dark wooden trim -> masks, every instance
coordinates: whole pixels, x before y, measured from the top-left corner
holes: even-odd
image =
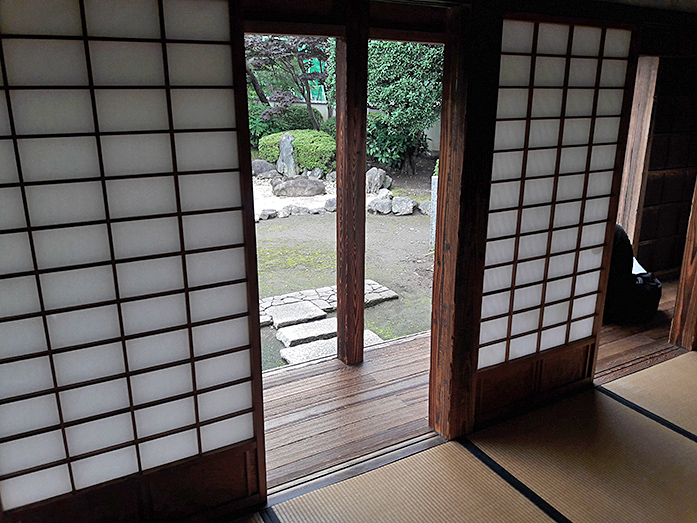
[[[429,411],[429,424],[445,438],[452,439],[471,431],[474,423],[475,393],[479,340],[479,326],[483,285],[484,264],[498,87],[502,17],[500,13],[483,5],[472,7],[471,14],[463,8],[452,8],[449,12],[444,69],[441,145],[435,262],[434,272]]]
[[[367,0],[350,0],[348,4],[349,11],[346,26],[346,38],[337,40],[336,46],[337,178],[337,292],[338,358],[348,364],[356,364],[363,361],[365,249],[365,199],[367,75],[369,5]]]

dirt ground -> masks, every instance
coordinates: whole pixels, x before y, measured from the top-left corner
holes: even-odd
[[[368,213],[366,223],[366,277],[390,288],[399,295],[398,299],[382,303],[365,309],[365,327],[375,332],[383,339],[390,339],[430,329],[432,280],[433,276],[433,253],[429,251],[430,217],[416,212],[412,216],[375,216]],[[256,227],[260,296],[265,297],[336,284],[336,213],[323,215],[296,216],[259,222]],[[406,178],[396,173],[388,173],[396,178],[392,192],[419,200],[430,199],[430,178],[435,161],[427,158],[414,177]],[[263,369],[269,369],[283,364],[279,354],[282,344],[275,339],[275,330],[270,326],[261,329]]]

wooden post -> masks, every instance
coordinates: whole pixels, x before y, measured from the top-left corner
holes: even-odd
[[[474,423],[474,403],[478,353],[479,326],[482,296],[485,252],[496,112],[502,21],[502,15],[478,3],[472,7],[471,15],[463,8],[451,8],[449,12],[444,65],[443,99],[433,299],[429,409],[429,424],[445,438],[451,439],[471,431]],[[468,83],[470,72],[474,80]]]
[[[345,38],[338,38],[336,43],[337,175],[337,290],[338,358],[349,365],[363,362],[365,223],[366,122],[367,112],[367,73],[369,9],[368,0],[349,0]]]

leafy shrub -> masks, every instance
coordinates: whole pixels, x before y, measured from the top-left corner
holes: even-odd
[[[321,123],[320,130],[327,133],[336,138],[336,117],[332,117],[327,119],[322,125]]]
[[[367,120],[367,153],[381,162],[399,168],[407,155],[424,151],[427,147],[427,139],[424,132],[402,125],[389,116],[382,113],[369,113]]]
[[[434,171],[432,176],[438,176],[439,172],[439,159],[437,159],[435,164]]]
[[[294,105],[288,108],[281,114],[268,119],[262,118],[262,113],[270,107],[254,103],[250,103],[248,108],[249,116],[250,140],[253,147],[258,147],[261,138],[270,134],[296,129],[312,129],[312,124],[309,115],[305,106],[298,105]],[[322,123],[322,115],[318,110],[313,108],[314,113],[318,122]]]
[[[295,139],[293,143],[295,161],[301,170],[311,170],[318,166],[325,172],[330,172],[336,168],[336,146],[335,139],[326,132],[310,130],[289,130],[265,136],[259,140],[259,153],[262,158],[270,162],[277,162],[279,155],[279,141],[286,131],[293,135]]]
[[[281,124],[284,131],[298,129],[312,129],[312,125],[306,106],[302,105],[293,105],[288,107],[281,117]],[[321,125],[323,121],[323,118],[319,110],[313,108],[313,112],[318,123]]]

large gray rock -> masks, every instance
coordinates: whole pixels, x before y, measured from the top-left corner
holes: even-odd
[[[378,194],[378,198],[383,199],[392,199],[394,196],[392,192],[389,189],[383,188],[379,190]]]
[[[281,180],[281,176],[275,168],[271,169],[271,170],[257,174],[257,178],[262,179],[267,179],[272,180],[277,178]]]
[[[298,215],[296,216],[309,215],[311,210],[307,207],[293,205],[291,209],[291,215]]]
[[[272,209],[266,209],[261,211],[259,215],[259,219],[262,220],[266,220],[270,219],[275,218],[278,216],[278,212],[276,210]]]
[[[276,164],[276,169],[278,172],[287,176],[297,176],[299,173],[298,168],[293,156],[293,147],[292,143],[295,138],[289,133],[285,133],[281,138],[279,142],[279,158]]]
[[[324,206],[324,207],[327,212],[335,212],[337,207],[337,202],[335,197],[327,199]]]
[[[374,167],[367,171],[366,176],[366,193],[371,194],[377,194],[382,187],[385,181],[386,174],[384,170]]]
[[[336,171],[331,171],[333,172],[328,173],[325,178],[328,182],[335,182],[336,180]]]
[[[313,341],[332,338],[337,336],[337,318],[328,318],[320,320],[286,327],[282,328],[277,331],[276,338],[283,343],[285,347],[289,347]]]
[[[304,197],[320,195],[327,193],[323,181],[312,178],[298,177],[292,179],[283,181],[275,185],[272,190],[274,195],[278,196],[297,197]]]
[[[256,159],[252,161],[252,171],[254,175],[259,175],[267,172],[271,170],[275,170],[275,165],[265,160],[260,159]]]
[[[326,318],[327,313],[320,308],[308,301],[300,301],[300,302],[269,307],[265,312],[273,318],[273,326],[277,329],[289,326]]]
[[[396,197],[392,199],[392,212],[396,215],[408,215],[413,214],[414,209],[416,202],[407,197]]]
[[[277,212],[277,217],[280,218],[286,218],[290,216],[293,208],[292,204],[284,207]]]
[[[418,203],[418,208],[420,212],[426,215],[430,216],[432,207],[431,200],[426,200],[428,201],[422,201]]]
[[[306,171],[307,176],[310,178],[320,179],[323,178],[324,174],[320,167],[316,167],[310,171]]]
[[[380,198],[376,198],[367,204],[367,212],[374,214],[388,214],[392,211],[393,203],[392,205],[393,200]]]
[[[383,183],[383,187],[387,189],[390,189],[393,183],[393,179],[388,175],[385,175],[385,179]]]

